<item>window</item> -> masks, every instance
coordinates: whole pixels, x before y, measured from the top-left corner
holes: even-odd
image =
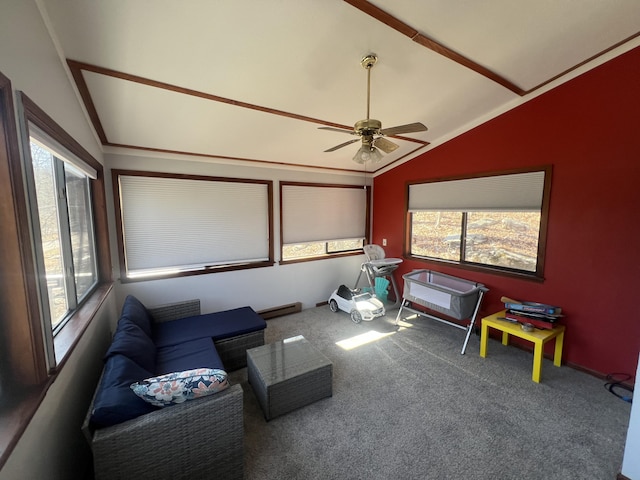
[[[15,167],[13,186],[24,185],[24,190],[14,190],[15,201],[24,207],[16,209],[16,218],[23,236],[20,255],[24,264],[26,279],[24,289],[28,303],[32,337],[42,339],[42,344],[32,346],[34,360],[45,365],[48,373],[54,373],[65,361],[92,318],[101,301],[111,291],[110,260],[108,241],[108,231],[104,198],[104,184],[101,164],[22,92],[17,96],[23,148],[22,164]]]
[[[3,407],[0,412],[0,469],[35,413],[47,389],[72,352],[97,311],[112,290],[107,221],[102,165],[21,91],[16,96],[16,106],[10,80],[0,73],[0,223],[2,227],[0,238],[0,300],[3,318],[0,322],[0,338],[5,339],[0,350],[0,401]],[[47,275],[37,257],[42,258],[43,247],[39,233],[40,225],[30,144],[33,136],[57,157],[64,159],[61,173],[58,161],[48,162],[58,166],[57,175],[62,179],[65,195],[58,207],[61,217],[68,216],[69,232],[59,225],[55,229],[59,238],[71,238],[71,246],[62,241],[62,250],[67,250],[65,262],[71,257],[72,276],[65,271],[65,282],[75,289],[75,298],[64,297],[68,305],[78,304],[74,312],[69,311],[53,337],[49,313]],[[23,146],[22,155],[19,147],[18,122],[20,127]],[[97,177],[87,179],[88,171]],[[67,204],[67,214],[60,206]]]
[[[113,171],[113,177],[116,190],[116,211],[120,212],[118,220],[121,273],[122,281],[128,281],[211,273],[227,270],[273,265],[272,228],[272,182],[214,177],[181,175],[153,172]]]
[[[346,254],[361,253],[365,241],[368,228],[368,200],[367,189],[362,186],[346,185],[329,185],[281,182],[280,187],[281,209],[281,253],[283,262],[324,258]]]
[[[411,256],[425,259],[457,263],[461,265],[492,269],[542,278],[544,259],[544,243],[551,173],[549,168],[541,170],[412,184],[409,187],[408,223],[409,227],[408,249]]]
[[[23,109],[24,173],[33,244],[32,245],[37,275],[38,302],[43,330],[45,356],[49,371],[53,371],[61,358],[54,339],[98,284],[98,258],[95,238],[90,180],[97,178],[97,170],[48,133],[55,132],[55,136],[66,140],[71,147],[77,149],[73,140],[51,127],[52,120],[41,121],[46,116],[23,95]]]
[[[51,327],[55,333],[97,283],[97,271],[89,176],[71,163],[56,151],[55,142],[40,135],[41,141],[32,135],[30,140],[31,165],[33,172],[33,187],[36,199],[33,203],[37,210],[32,210],[33,222],[38,222],[38,228],[34,228],[39,238],[35,254],[44,273],[41,295],[48,300],[48,309]],[[37,129],[31,125],[30,133]],[[96,174],[89,170],[94,178]]]

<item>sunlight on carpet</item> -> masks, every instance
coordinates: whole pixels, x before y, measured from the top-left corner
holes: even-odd
[[[394,334],[397,332],[392,332],[382,333],[374,330],[370,330],[370,331],[347,339],[336,342],[336,345],[346,350],[351,350],[360,346],[374,342]]]

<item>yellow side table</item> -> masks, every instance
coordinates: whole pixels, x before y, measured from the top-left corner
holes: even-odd
[[[484,358],[486,355],[488,340],[488,331],[489,327],[496,329],[502,332],[502,345],[508,345],[509,335],[513,335],[534,343],[534,355],[532,379],[535,383],[540,383],[542,365],[543,351],[543,347],[545,343],[555,338],[554,365],[560,368],[561,364],[565,325],[559,325],[549,330],[535,329],[531,332],[525,332],[519,323],[515,323],[500,319],[498,318],[505,316],[506,310],[499,312],[482,319],[481,326],[480,356]]]

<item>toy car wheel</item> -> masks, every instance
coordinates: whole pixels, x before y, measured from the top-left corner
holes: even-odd
[[[331,299],[329,302],[329,306],[331,311],[333,312],[337,312],[338,310],[338,305],[335,299]]]
[[[352,310],[350,314],[352,321],[357,324],[361,322],[362,321],[362,317],[359,311],[357,310]]]

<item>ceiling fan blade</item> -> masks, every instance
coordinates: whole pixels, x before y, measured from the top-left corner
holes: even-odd
[[[427,131],[428,129],[426,126],[419,122],[403,125],[387,128],[380,130],[380,133],[384,135],[395,135],[407,133],[411,133],[423,131]]]
[[[325,152],[332,152],[346,146],[359,141],[361,139],[357,138],[356,138],[335,146],[331,148],[324,151]]]
[[[318,127],[318,129],[319,129],[344,133],[355,135],[356,133],[352,130],[343,129],[339,128],[329,127]]]
[[[387,154],[392,152],[400,146],[390,141],[383,137],[379,137],[374,140],[373,145],[381,150]]]

